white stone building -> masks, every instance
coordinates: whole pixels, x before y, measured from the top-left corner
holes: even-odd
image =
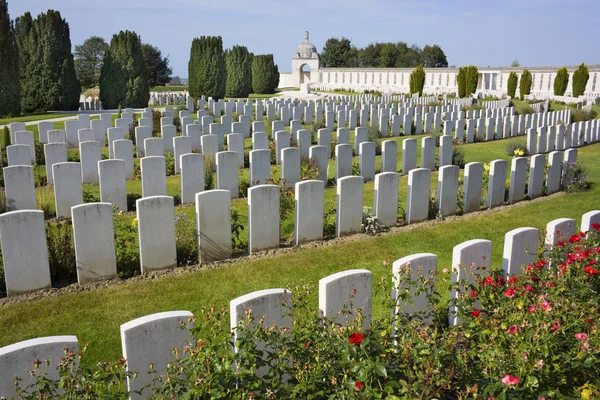
[[[306,40],[299,45],[292,58],[292,72],[280,73],[280,88],[300,87],[302,84],[309,83],[312,90],[329,90],[340,89],[361,92],[367,90],[376,90],[385,93],[408,93],[410,75],[414,69],[410,68],[320,68],[319,55],[314,45],[309,42],[309,35],[306,31]],[[520,76],[525,68],[532,73],[533,82],[531,95],[537,98],[547,98],[553,96],[554,81],[557,71],[561,66],[554,67],[479,67],[480,78],[478,85],[478,93],[485,95],[501,96],[506,94],[509,74],[514,71]],[[426,79],[424,91],[427,94],[434,94],[453,93],[457,92],[457,80],[458,68],[426,68]],[[584,96],[591,98],[600,97],[600,64],[588,65],[590,77],[588,81]],[[568,66],[570,77],[565,97],[572,93],[572,75],[578,66]]]

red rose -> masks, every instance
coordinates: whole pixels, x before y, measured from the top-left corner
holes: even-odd
[[[493,283],[493,281],[491,277],[486,277],[484,280],[484,284],[487,285],[492,285]]]
[[[504,292],[504,295],[509,298],[513,297],[515,293],[515,289],[511,288],[510,288],[508,289]]]
[[[591,226],[591,228],[596,230],[600,230],[600,223],[592,223]]]
[[[469,296],[472,298],[477,298],[477,292],[473,290],[470,290]]]
[[[573,235],[569,240],[570,243],[577,243],[581,241],[581,239],[579,235]]]
[[[598,275],[598,270],[589,266],[588,266],[584,268],[584,272],[590,276],[593,276]]]
[[[546,261],[544,260],[539,260],[536,264],[536,268],[538,269],[542,269],[546,264]]]
[[[480,315],[480,310],[473,310],[472,312],[472,316],[476,318],[477,317]]]
[[[362,382],[357,382],[356,381],[355,386],[358,391],[361,391],[364,385],[364,383]]]
[[[560,247],[564,247],[566,243],[566,241],[565,240],[561,240],[557,242],[557,246]]]
[[[586,236],[587,235],[583,232],[580,232],[579,235],[580,237],[585,238]]]
[[[353,333],[352,333],[349,338],[349,342],[354,345],[360,345],[364,339],[364,336],[361,334],[357,332]]]

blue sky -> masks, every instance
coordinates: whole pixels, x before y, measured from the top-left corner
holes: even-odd
[[[523,66],[600,64],[597,30],[600,25],[600,0],[419,0],[306,0],[299,2],[287,0],[9,0],[9,13],[13,19],[27,11],[35,15],[50,8],[60,11],[70,26],[73,47],[92,35],[103,36],[107,41],[120,30],[135,30],[143,41],[159,47],[164,55],[168,55],[175,75],[186,77],[191,39],[204,35],[221,35],[225,46],[244,45],[256,54],[273,53],[281,72],[291,71],[291,57],[298,44],[304,40],[304,31],[309,30],[311,40],[320,52],[326,40],[331,37],[349,37],[356,46],[361,47],[373,42],[402,41],[419,45],[438,44],[444,50],[450,65],[507,66],[516,58]]]

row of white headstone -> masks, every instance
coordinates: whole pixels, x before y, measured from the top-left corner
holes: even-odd
[[[173,358],[173,350],[196,344],[189,330],[194,327],[192,320],[193,314],[188,311],[172,311],[148,315],[122,324],[120,328],[123,354],[128,372],[137,372],[137,378],[128,377],[128,390],[133,391],[143,390],[141,394],[132,394],[132,399],[141,399],[150,394],[153,376],[146,373],[151,363],[157,376],[163,375]],[[28,340],[0,348],[0,396],[14,396],[14,377],[20,377],[22,386],[32,383],[35,378],[29,375],[35,360],[49,360],[50,364],[46,372],[48,379],[58,379],[57,365],[67,351],[78,352],[79,342],[77,336],[54,336]],[[359,311],[364,317],[363,328],[368,329],[371,320],[372,300],[372,273],[367,269],[346,270],[319,280],[319,314],[343,326],[354,320]],[[260,320],[264,326],[292,329],[291,309],[293,293],[287,289],[267,289],[250,293],[230,301],[230,326],[233,333],[240,323],[246,320],[247,310],[251,310],[254,321]],[[431,323],[430,305],[424,293],[417,293],[414,287],[404,287],[399,277],[401,271],[408,271],[412,281],[422,278],[433,279],[438,268],[438,256],[432,253],[422,253],[404,257],[395,261],[392,266],[393,283],[392,293],[396,301],[394,313],[424,313],[425,323]],[[492,252],[492,241],[475,238],[453,247],[451,281],[471,283],[488,275],[491,266]],[[538,228],[525,227],[512,230],[505,235],[502,267],[505,277],[519,275],[523,266],[527,266],[536,260],[540,232]],[[544,242],[547,249],[551,248],[563,237],[569,237],[577,232],[575,219],[560,218],[547,224]],[[594,210],[583,215],[579,231],[587,232],[592,229],[592,224],[600,223],[600,211]],[[449,325],[460,324],[459,312],[452,303],[449,315]],[[395,294],[402,289],[411,291],[411,300],[403,303]],[[450,299],[458,299],[460,293],[452,290]],[[472,273],[473,266],[478,269],[478,277]]]
[[[80,163],[57,163],[53,165],[57,217],[72,217],[78,278],[80,283],[115,277],[117,272],[112,211],[114,206],[127,211],[125,164],[123,160],[98,161],[101,203],[83,203]],[[0,234],[7,291],[10,296],[51,286],[43,211],[35,211],[35,195],[32,166],[5,167],[7,204],[23,209],[0,214]],[[231,199],[238,188],[238,158],[235,152],[218,152],[217,157],[217,189],[204,191],[203,155],[190,153],[181,156],[182,174],[182,192],[186,200],[195,199],[200,264],[231,258]],[[147,157],[142,159],[142,181],[144,197],[136,201],[141,269],[143,273],[177,266],[174,208],[174,198],[166,196],[165,163],[164,157]],[[258,184],[248,189],[248,244],[250,253],[278,247],[280,242],[280,186]],[[294,240],[297,244],[323,239],[324,196],[325,184],[322,180],[308,180],[295,183],[295,218]],[[337,179],[336,232],[338,237],[360,232],[362,228],[364,178],[360,176],[346,176]],[[541,196],[546,184],[546,195],[560,191],[563,163],[576,162],[577,150],[571,149],[564,153],[556,151],[549,154],[549,166],[545,174],[545,155],[533,155],[529,172],[528,194],[531,199]],[[398,218],[399,173],[385,172],[375,175],[373,210],[379,221],[388,226],[395,226]],[[427,168],[411,169],[408,176],[406,219],[409,224],[426,220],[429,216],[431,170]],[[459,167],[449,165],[440,168],[437,187],[437,213],[446,216],[456,214],[459,188]],[[462,209],[464,213],[480,210],[484,167],[483,163],[468,163],[465,168]],[[504,160],[495,160],[490,164],[486,207],[491,208],[504,204],[508,163]],[[512,160],[508,198],[509,205],[524,199],[529,159],[519,157]]]

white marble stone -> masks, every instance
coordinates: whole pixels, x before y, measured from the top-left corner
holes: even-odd
[[[590,231],[593,230],[597,230],[592,227],[592,225],[596,224],[600,224],[600,211],[596,210],[594,210],[584,214],[582,217],[581,227],[581,231],[585,233]]]
[[[364,182],[363,177],[351,176],[347,176],[337,180],[336,232],[338,237],[354,233],[361,232]]]
[[[249,250],[251,254],[263,250],[279,247],[280,233],[279,219],[280,205],[280,188],[276,185],[257,185],[248,189],[248,234]]]
[[[112,204],[107,203],[89,203],[72,207],[71,214],[73,225],[73,232],[77,271],[78,283],[83,284],[95,281],[115,278],[117,274],[114,227],[113,226]]]
[[[6,147],[7,158],[8,162],[8,166],[31,166],[32,164],[30,154],[30,146],[23,144],[16,144],[14,145],[10,145]]]
[[[406,213],[407,223],[414,223],[422,221],[428,218],[431,170],[424,168],[419,168],[410,171],[408,175],[408,188]]]
[[[437,211],[443,216],[450,216],[456,214],[458,189],[458,181],[460,172],[460,168],[457,166],[448,165],[440,168],[438,174],[437,197]]]
[[[523,268],[534,262],[537,257],[537,251],[539,235],[539,229],[525,227],[511,230],[505,234],[502,268],[505,276],[510,275],[520,275]]]
[[[225,151],[216,153],[216,172],[217,170],[216,179],[217,189],[229,190],[232,198],[239,198],[239,187],[238,164],[238,157],[237,153],[230,151]]]
[[[361,316],[363,329],[368,328],[371,320],[372,296],[372,273],[364,269],[356,269],[339,272],[324,278],[319,281],[319,309],[322,316],[326,318],[330,319],[343,326],[353,323],[356,319],[359,312]]]
[[[125,162],[121,160],[103,160],[98,162],[100,193],[100,198],[102,202],[111,203],[120,211],[127,211],[126,175],[125,168]]]
[[[375,165],[376,157],[376,146],[375,142],[364,142],[360,144],[359,151],[359,160],[360,172],[365,181],[369,181],[374,179],[375,175],[376,163]]]
[[[545,157],[542,153],[531,157],[530,162],[530,167],[528,189],[528,195],[530,199],[534,199],[543,195],[543,191],[545,162]]]
[[[399,178],[399,174],[395,172],[384,172],[375,175],[374,190],[374,203],[373,212],[380,222],[389,227],[392,227],[396,225],[398,217],[398,200]]]
[[[230,258],[232,253],[231,241],[232,237],[231,230],[231,198],[228,190],[208,190],[196,194],[196,213],[199,243],[199,258],[201,264]]]
[[[53,185],[54,183],[52,172],[52,165],[56,163],[67,162],[67,154],[66,145],[62,143],[49,143],[44,145],[45,160],[47,180],[47,185]]]
[[[405,175],[412,169],[416,169],[417,157],[417,139],[404,139],[402,143],[402,174]]]
[[[309,150],[309,158],[316,161],[319,167],[320,174],[318,179],[326,183],[328,179],[328,159],[329,147],[323,146],[311,146]]]
[[[564,218],[560,218],[550,221],[546,226],[545,247],[548,251],[554,246],[561,240],[569,240],[576,232],[576,222],[574,219]]]
[[[553,151],[549,153],[548,158],[549,167],[548,167],[546,179],[546,194],[552,194],[557,192],[560,190],[560,186],[562,174],[562,168],[563,156],[562,152],[558,151]]]
[[[116,140],[112,143],[113,145],[113,153],[114,159],[119,160],[124,160],[125,164],[126,179],[131,179],[134,177],[133,142],[130,140],[126,140]]]
[[[71,218],[71,207],[83,204],[82,185],[81,167],[80,163],[72,162],[65,162],[53,164],[54,190],[56,217]]]
[[[324,193],[324,183],[319,180],[307,180],[295,183],[295,223],[294,238],[296,245],[306,242],[317,240],[321,240],[323,236]]]
[[[136,208],[138,223],[138,230],[141,272],[147,273],[177,266],[174,206],[174,201],[173,197],[167,196],[151,196],[136,200]]]
[[[44,215],[43,211],[35,210],[23,210],[6,212],[0,215],[0,238],[2,249],[3,264],[7,295],[12,296],[50,287],[51,283],[46,238]],[[4,369],[0,367],[1,374]]]
[[[491,208],[503,205],[505,196],[505,192],[507,171],[507,160],[493,160],[490,164],[487,199],[487,207]]]
[[[4,184],[7,211],[26,210],[37,210],[36,199],[36,195],[34,183],[34,170],[32,166],[17,165],[3,168]]]

